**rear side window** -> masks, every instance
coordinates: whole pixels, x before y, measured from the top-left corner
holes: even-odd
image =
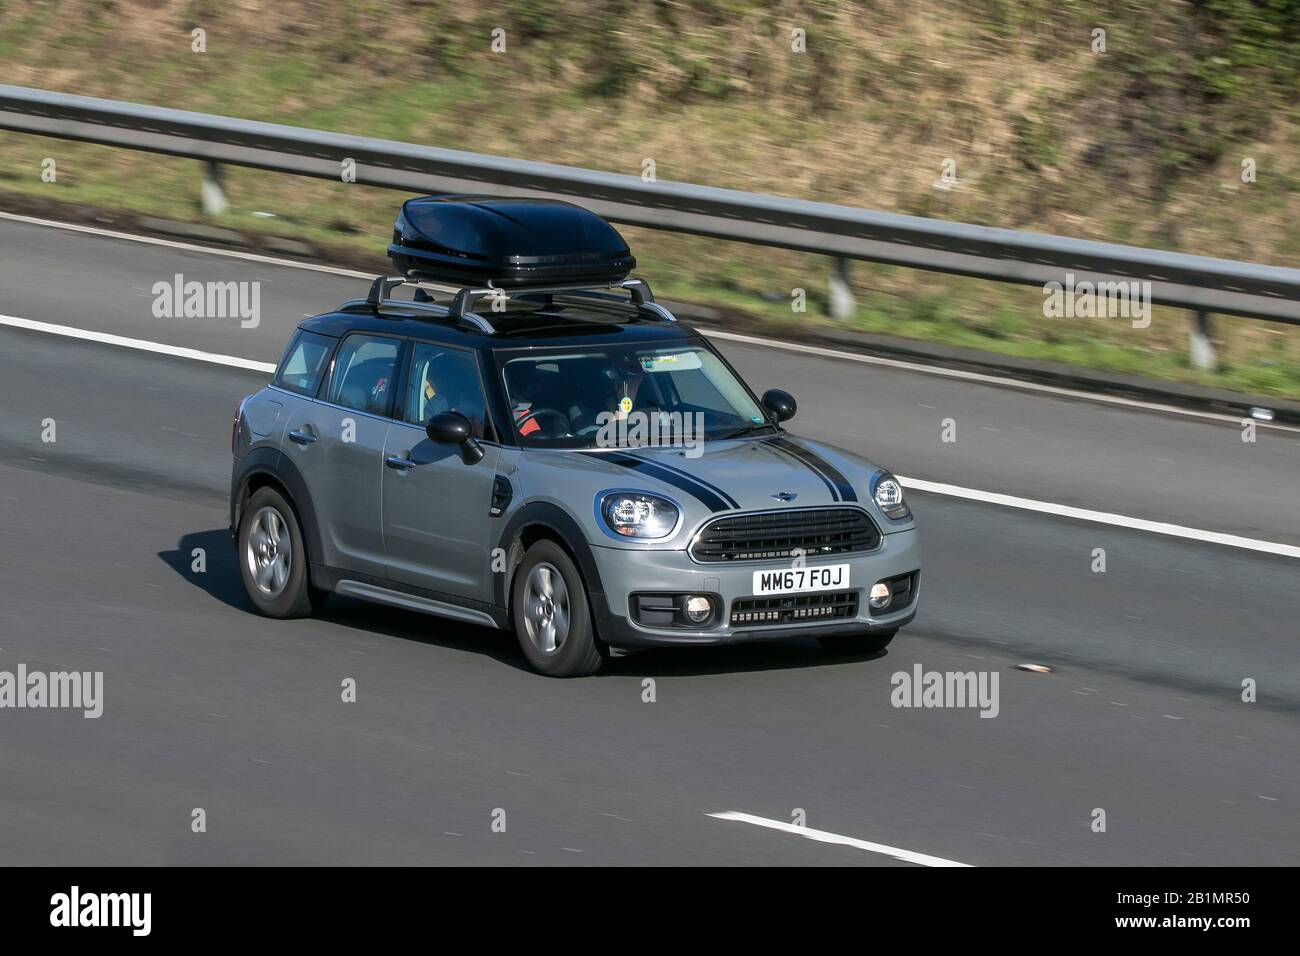
[[[288,349],[273,382],[276,386],[308,396],[314,396],[322,378],[328,356],[337,340],[330,337],[301,330]]]
[[[333,371],[327,401],[348,408],[380,416],[387,416],[390,397],[393,391],[400,341],[394,338],[354,334],[346,337],[339,348],[333,364]]]

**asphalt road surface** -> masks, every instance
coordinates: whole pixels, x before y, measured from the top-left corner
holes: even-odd
[[[937,495],[912,493],[925,548],[922,612],[882,657],[864,661],[826,656],[812,639],[704,650],[662,650],[613,661],[595,678],[558,682],[527,671],[510,635],[334,597],[319,618],[281,623],[256,616],[243,596],[226,527],[230,419],[240,398],[265,382],[264,373],[0,326],[0,669],[104,671],[104,715],[86,720],[79,711],[0,709],[0,863],[425,863],[914,865],[907,853],[967,864],[1294,864],[1300,861],[1298,738],[1300,603],[1296,559]],[[1300,543],[1300,435],[1266,427],[1245,444],[1238,425],[1093,403],[762,347],[719,343],[756,388],[786,386],[801,403],[791,431],[840,443],[915,478],[1291,544]],[[366,291],[361,279],[0,220],[0,314],[273,362],[297,320]],[[262,280],[261,322],[153,318],[151,286],[180,272],[189,280]],[[997,672],[998,716],[984,720],[976,709],[905,709],[891,705],[892,674],[928,670]],[[841,845],[711,814],[733,812],[866,842]],[[944,417],[957,420],[957,442],[939,441]],[[1107,572],[1091,571],[1095,548],[1106,549]],[[341,701],[344,679],[356,680],[356,703]],[[1242,702],[1244,679],[1256,681],[1258,701]],[[56,442],[42,441],[43,420],[55,419]],[[1024,662],[1050,665],[1050,675],[1015,669]],[[195,808],[205,811],[206,833],[191,830]],[[1096,809],[1105,810],[1106,832],[1093,832]]]

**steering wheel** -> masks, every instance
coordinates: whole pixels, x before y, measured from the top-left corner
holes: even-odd
[[[582,436],[599,431],[602,426],[599,422],[599,413],[594,409],[577,402],[571,412],[573,413],[568,416],[570,423],[570,429],[575,435]]]
[[[544,416],[548,416],[562,423],[561,434],[569,434],[571,430],[571,424],[567,416],[558,410],[544,407],[533,409],[515,422],[517,432],[528,421]]]

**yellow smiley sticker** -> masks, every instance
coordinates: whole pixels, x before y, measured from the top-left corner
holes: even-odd
[[[623,414],[627,414],[632,410],[633,404],[631,397],[624,396],[620,401],[618,407]]]

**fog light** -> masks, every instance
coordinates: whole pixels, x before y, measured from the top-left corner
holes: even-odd
[[[871,589],[869,603],[873,609],[880,610],[886,608],[890,603],[892,599],[891,589],[888,584],[882,581],[875,583]]]
[[[693,624],[703,624],[712,614],[712,604],[708,597],[696,595],[688,597],[684,605],[684,612],[687,619]]]

